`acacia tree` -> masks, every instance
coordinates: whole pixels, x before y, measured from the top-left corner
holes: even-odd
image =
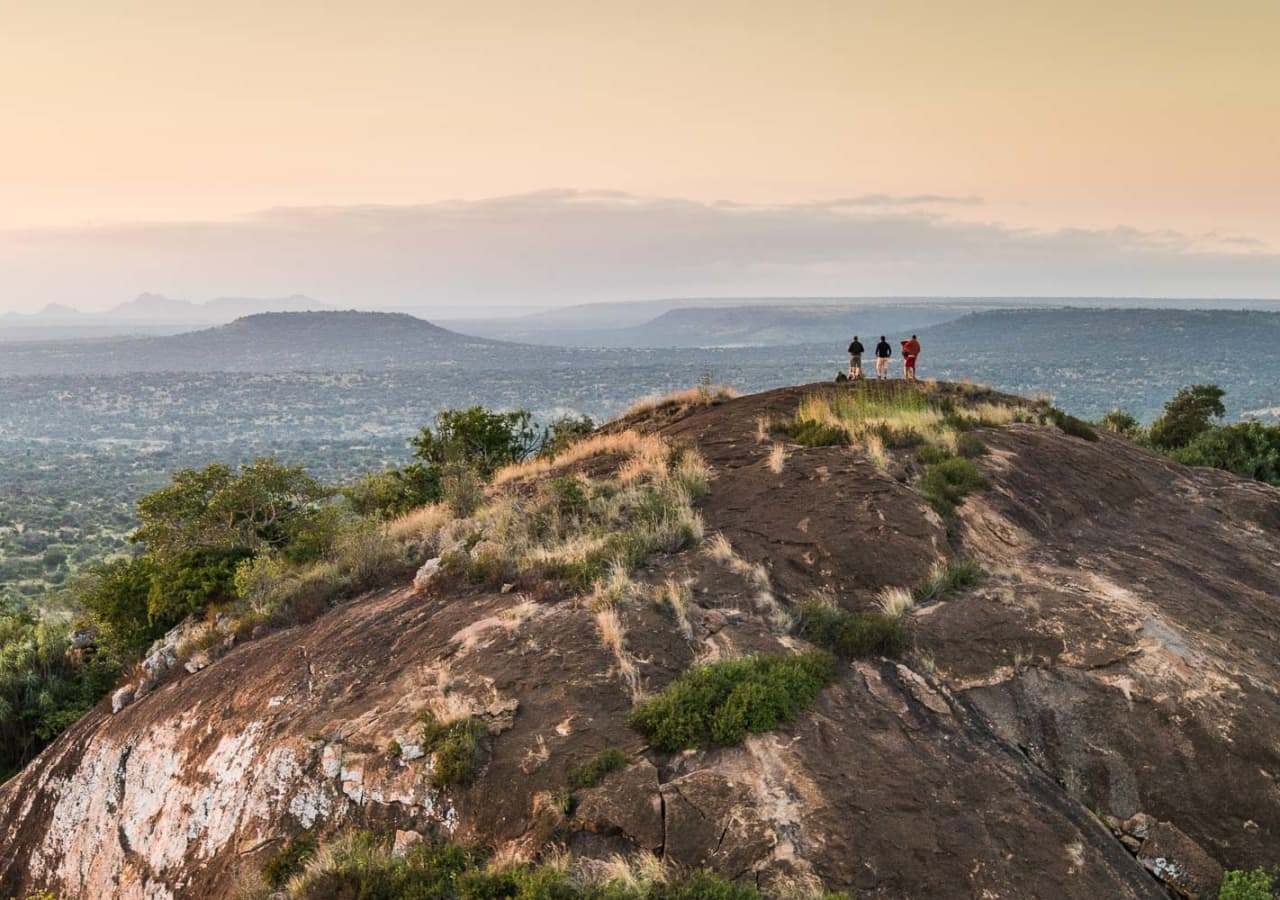
[[[1149,434],[1150,442],[1157,447],[1167,450],[1185,447],[1199,435],[1212,427],[1214,420],[1223,417],[1226,411],[1222,401],[1225,391],[1216,385],[1208,383],[1183,387],[1166,405],[1163,414],[1153,422]]]

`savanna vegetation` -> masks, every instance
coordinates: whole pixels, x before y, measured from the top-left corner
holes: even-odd
[[[445,523],[481,508],[486,484],[501,467],[561,451],[594,426],[587,418],[562,419],[537,429],[527,412],[496,412],[476,407],[442,413],[412,440],[414,462],[338,489],[322,484],[301,468],[262,458],[239,467],[217,464],[174,472],[168,485],[139,499],[130,552],[90,565],[59,594],[56,617],[21,607],[0,611],[0,778],[10,775],[100,699],[159,636],[190,616],[200,623],[179,653],[210,651],[259,627],[286,625],[311,618],[338,600],[410,573],[422,558],[425,521]],[[480,742],[473,729],[460,726],[439,737],[449,778],[466,779],[467,741]],[[635,488],[623,498],[615,497],[613,525],[623,515],[646,516],[656,530],[664,508],[653,492]],[[584,563],[580,578],[607,566],[613,558],[602,552],[594,563]],[[475,576],[487,565],[483,552],[463,568]],[[425,505],[425,512],[406,523],[398,514]],[[630,545],[612,549],[641,556],[644,549]],[[456,558],[476,548],[465,541],[456,549]],[[484,527],[478,523],[466,537],[479,537]]]

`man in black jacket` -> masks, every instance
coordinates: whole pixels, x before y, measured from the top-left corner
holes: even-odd
[[[848,376],[850,380],[857,379],[861,379],[863,375],[861,358],[864,351],[864,347],[856,334],[848,348],[850,359]]]
[[[875,349],[877,377],[882,380],[888,377],[889,365],[889,360],[892,355],[892,350],[891,345],[887,342],[886,337],[882,335]]]

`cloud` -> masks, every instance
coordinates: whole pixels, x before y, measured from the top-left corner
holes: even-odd
[[[1280,255],[1246,239],[1130,229],[1037,231],[949,218],[947,207],[978,207],[980,198],[872,194],[818,203],[771,205],[698,202],[603,191],[548,190],[529,194],[432,204],[278,208],[225,222],[149,223],[0,234],[0,283],[7,287],[0,305],[35,307],[53,301],[102,308],[147,290],[188,298],[305,293],[328,303],[366,307],[413,305],[459,315],[486,306],[536,306],[668,296],[811,295],[1034,295],[1275,297],[1280,283]]]

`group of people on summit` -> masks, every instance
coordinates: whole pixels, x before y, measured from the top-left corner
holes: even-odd
[[[910,339],[901,342],[901,350],[903,362],[903,377],[907,380],[915,380],[917,360],[922,348],[917,336],[913,334]],[[890,360],[893,354],[892,347],[883,334],[874,348],[876,378],[885,379],[889,377]],[[862,356],[866,350],[856,334],[848,348],[850,359],[848,379],[863,379]]]

